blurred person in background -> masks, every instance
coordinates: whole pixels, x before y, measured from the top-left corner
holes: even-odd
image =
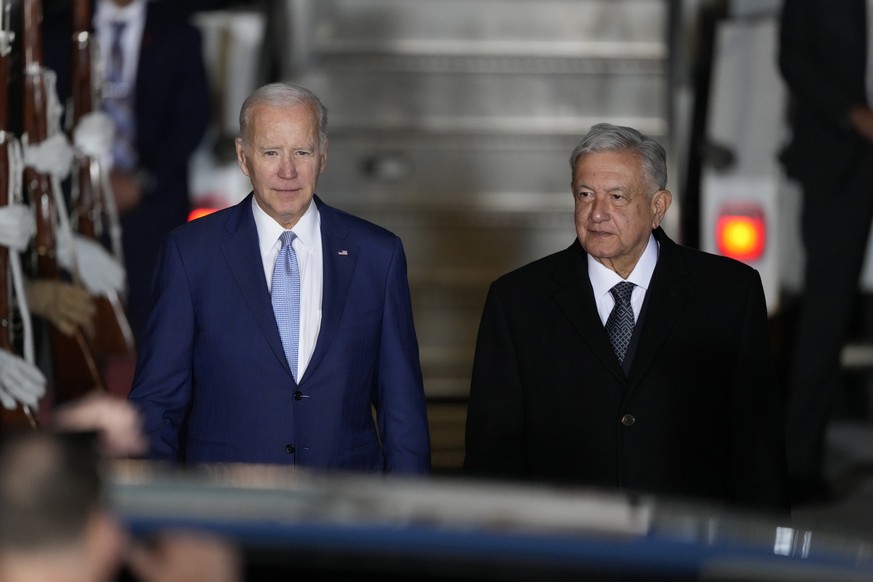
[[[823,501],[831,495],[825,475],[825,441],[827,425],[838,397],[840,360],[857,304],[859,285],[873,213],[873,65],[873,6],[866,0],[784,0],[781,16],[779,66],[790,94],[789,117],[791,136],[781,158],[787,175],[797,180],[802,190],[801,234],[806,256],[802,299],[790,361],[786,424],[788,456],[792,495],[796,503]]]
[[[226,462],[270,463],[366,472],[427,473],[430,469],[430,445],[427,412],[403,246],[400,238],[383,228],[329,206],[315,194],[328,157],[327,110],[315,94],[297,85],[277,83],[260,87],[244,101],[240,113],[240,133],[235,142],[238,165],[252,183],[252,192],[236,205],[191,222],[175,230],[165,241],[158,272],[155,303],[144,334],[130,399],[140,408],[151,446],[148,457],[187,464]]]
[[[577,485],[717,503],[780,514],[788,513],[782,400],[770,346],[765,298],[759,273],[740,262],[675,244],[660,226],[673,198],[667,186],[666,154],[663,146],[632,128],[597,123],[577,145],[570,157],[577,238],[568,248],[506,274],[491,285],[482,314],[475,351],[466,428],[465,472],[474,476]]]
[[[205,135],[210,117],[210,93],[199,29],[190,22],[190,11],[185,3],[168,0],[96,0],[93,12],[93,24],[99,50],[99,68],[102,72],[101,105],[115,122],[110,180],[121,222],[123,253],[128,285],[127,304],[131,327],[138,341],[148,311],[152,278],[162,240],[170,230],[186,221],[190,212],[189,187],[189,161]],[[46,65],[58,74],[57,88],[63,104],[71,92],[71,39],[73,23],[70,0],[50,0],[46,5],[43,29]]]

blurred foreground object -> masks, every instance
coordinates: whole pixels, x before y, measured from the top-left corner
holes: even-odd
[[[54,413],[54,429],[62,431],[93,431],[98,433],[102,452],[108,456],[117,457],[140,455],[146,451],[148,443],[142,430],[141,421],[137,410],[124,398],[101,392],[94,392],[58,407]]]
[[[242,566],[241,555],[233,544],[227,541],[221,536],[209,532],[175,531],[171,529],[155,539],[137,541],[133,544],[129,553],[128,563],[131,570],[142,581],[170,582],[233,582],[241,580]]]
[[[239,580],[240,564],[239,555],[234,545],[215,533],[201,530],[187,531],[177,528],[155,531],[150,537],[131,540],[112,508],[107,505],[104,457],[100,453],[91,433],[56,433],[48,431],[21,431],[0,437],[0,547],[0,580],[8,582],[109,582],[128,579],[123,574],[132,573],[138,582],[234,582]]]
[[[868,579],[873,575],[873,555],[869,541],[801,528],[788,522],[767,520],[739,511],[726,512],[713,506],[677,503],[669,499],[613,494],[593,490],[405,476],[329,475],[309,469],[261,465],[210,465],[184,470],[137,461],[120,461],[112,465],[110,495],[112,504],[136,540],[175,527],[216,533],[237,544],[244,556],[246,579],[333,580],[376,574],[395,580],[533,581],[567,579],[666,581],[700,580],[745,581],[825,580],[829,582]]]
[[[108,582],[112,580],[121,562],[126,541],[122,527],[105,506],[99,460],[90,438],[83,435],[62,437],[45,431],[26,431],[4,436],[0,443],[0,538],[0,579],[13,582],[33,580]]]

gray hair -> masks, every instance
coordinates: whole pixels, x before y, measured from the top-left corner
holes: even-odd
[[[636,153],[640,158],[643,164],[643,169],[651,185],[661,190],[666,188],[667,177],[666,153],[663,146],[643,133],[633,128],[605,123],[599,123],[591,127],[589,131],[578,143],[572,152],[570,158],[570,167],[574,168],[579,157],[587,153],[602,152],[620,152],[624,151]]]
[[[243,103],[240,110],[239,119],[240,135],[244,142],[248,143],[249,137],[251,112],[253,108],[260,105],[273,106],[291,106],[301,104],[307,105],[313,109],[318,123],[319,146],[323,148],[327,140],[327,130],[328,118],[327,109],[316,95],[311,91],[301,86],[290,83],[278,82],[261,86],[248,96]]]

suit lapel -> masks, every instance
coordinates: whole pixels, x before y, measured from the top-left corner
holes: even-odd
[[[610,372],[623,382],[625,376],[613,351],[598,313],[592,288],[587,273],[587,263],[586,254],[576,240],[564,253],[555,271],[554,278],[557,286],[554,298],[582,339]]]
[[[348,229],[341,216],[332,208],[324,204],[319,198],[314,197],[320,213],[323,251],[323,283],[322,320],[313,356],[301,381],[316,371],[329,349],[337,332],[349,294],[353,273],[359,257],[360,248],[348,239]]]
[[[230,214],[225,224],[225,228],[228,236],[221,244],[221,249],[233,278],[240,290],[246,304],[275,354],[290,375],[290,371],[284,351],[275,318],[263,269],[259,247],[257,230],[251,208],[253,194],[249,194],[243,201],[238,204]]]
[[[640,334],[639,343],[631,369],[630,379],[632,385],[645,374],[653,362],[658,352],[674,326],[685,304],[689,292],[688,285],[687,268],[682,260],[679,247],[660,228],[655,230],[655,235],[660,245],[658,259],[647,294],[647,303],[645,319]]]

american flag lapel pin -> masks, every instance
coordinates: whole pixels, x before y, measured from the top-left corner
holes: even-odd
[[[349,254],[347,250],[343,249],[343,250],[338,251],[338,255],[341,256],[348,256],[348,254]]]

